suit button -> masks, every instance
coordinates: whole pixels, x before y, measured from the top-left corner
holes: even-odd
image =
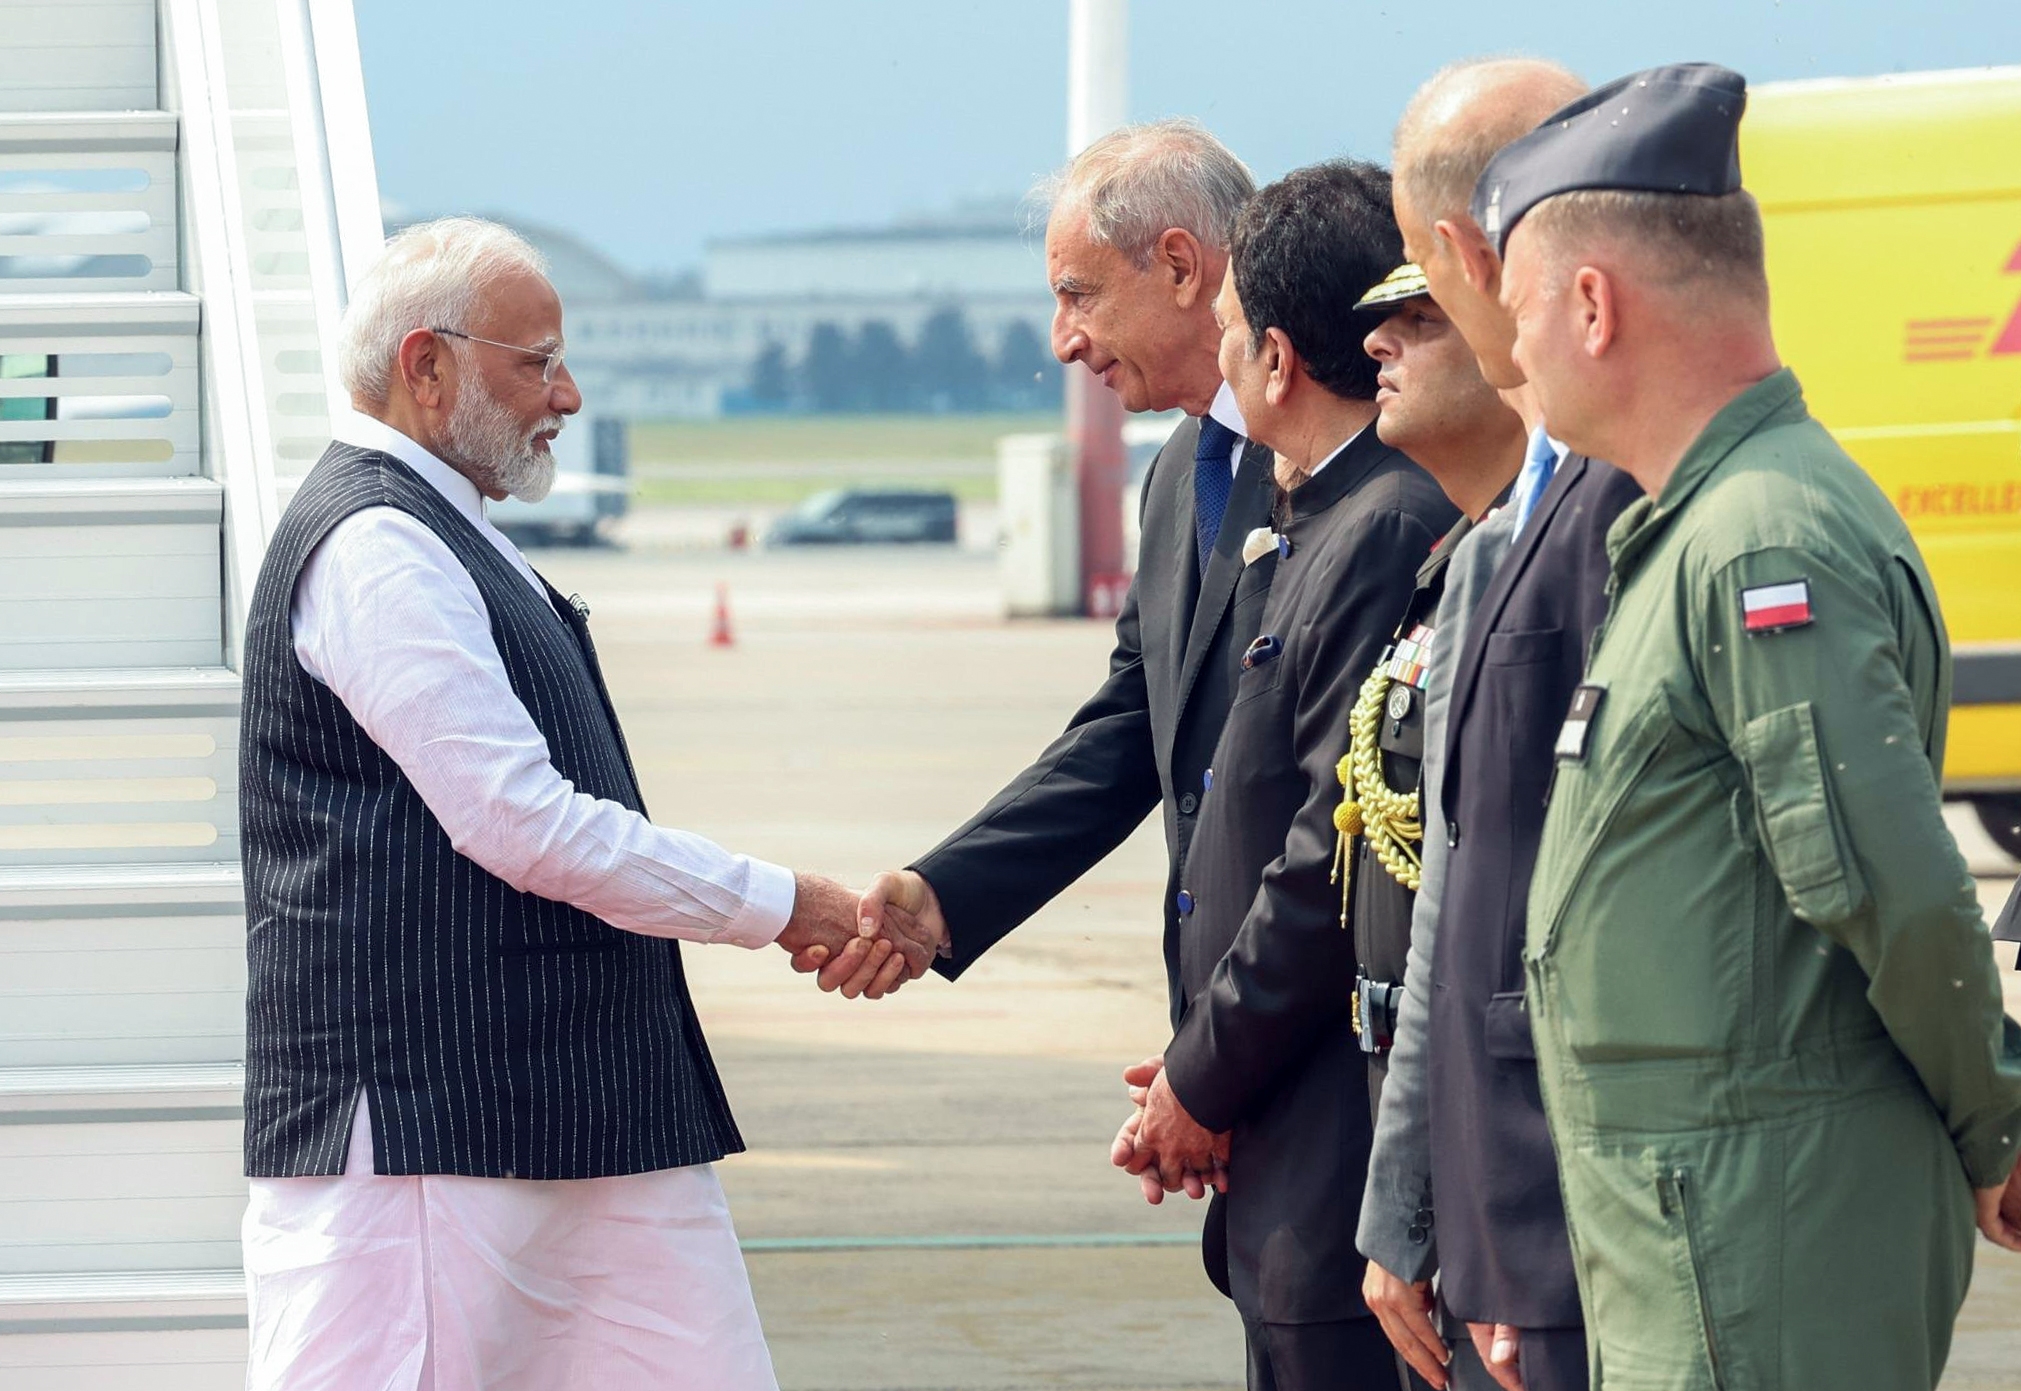
[[[1207,768],[1203,775],[1203,792],[1211,791],[1214,779],[1214,773],[1212,768]]]
[[[1182,815],[1191,815],[1197,810],[1198,800],[1193,793],[1187,793],[1182,796],[1179,802],[1179,809]]]
[[[1194,908],[1194,900],[1189,891],[1180,890],[1176,897],[1176,904],[1179,915],[1183,917],[1191,914]]]

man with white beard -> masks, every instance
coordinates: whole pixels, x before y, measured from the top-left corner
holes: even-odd
[[[241,807],[249,956],[245,1155],[252,1188],[243,1233],[252,1340],[248,1387],[520,1391],[661,1387],[773,1391],[773,1373],[713,1161],[743,1148],[688,997],[676,940],[837,951],[858,933],[856,893],[651,823],[589,639],[585,607],[556,593],[484,516],[484,498],[543,497],[554,479],[549,443],[582,401],[563,362],[562,307],[533,248],[495,224],[455,218],[407,229],[359,284],[343,326],[340,369],[357,411],[287,508],[256,584],[245,645]],[[924,944],[878,940],[879,989],[926,968]]]

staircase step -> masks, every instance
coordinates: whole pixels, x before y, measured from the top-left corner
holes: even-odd
[[[219,1111],[240,1112],[244,1082],[244,1064],[232,1061],[191,1064],[151,1064],[103,1066],[11,1067],[0,1069],[0,1124],[22,1124],[26,1116],[53,1120],[67,1116],[96,1118],[114,1112],[137,1112],[153,1120],[180,1116],[214,1119]]]
[[[97,525],[151,521],[159,517],[199,517],[216,526],[222,519],[223,487],[210,478],[114,479],[12,478],[0,474],[0,527],[12,522],[46,523],[76,518]]]
[[[132,1272],[29,1273],[0,1276],[0,1382],[11,1391],[71,1391],[116,1386],[122,1391],[236,1391],[243,1383],[247,1343],[244,1277],[236,1267]]]
[[[0,378],[0,401],[12,401],[8,415],[36,417],[0,419],[0,479],[192,476],[201,472],[199,334],[201,310],[197,297],[177,290],[123,293],[0,294],[0,342],[5,342],[10,374]],[[36,376],[22,374],[37,358],[44,359]]]
[[[243,1052],[246,957],[241,871],[236,863],[0,867],[0,1068],[104,1067],[140,1058],[161,1063],[234,1065]]]
[[[11,782],[11,796],[0,804],[39,809],[45,823],[61,805],[97,807],[101,816],[117,820],[124,814],[105,808],[142,805],[161,797],[178,804],[204,800],[193,786],[136,787],[134,778],[154,783],[207,777],[217,785],[207,795],[234,794],[241,678],[223,667],[0,671],[0,778]],[[160,890],[174,889],[173,903],[216,874],[230,873],[236,897],[237,867],[234,855],[173,856],[188,863],[181,869],[136,857],[101,855],[84,862],[0,858],[0,917],[11,903],[39,906],[132,902]],[[96,885],[91,896],[70,899],[68,888]],[[88,881],[78,879],[87,866],[94,872]],[[221,817],[226,809],[212,808],[206,814]]]
[[[0,289],[17,293],[175,289],[179,284],[177,162],[179,117],[160,111],[0,113],[0,171],[17,176],[0,186],[0,214],[29,218],[28,229],[0,235]]]
[[[242,685],[239,674],[224,667],[187,667],[0,671],[0,719],[22,718],[52,711],[117,711],[134,718],[147,711],[166,716],[235,714],[239,707]]]
[[[241,1174],[242,1070],[234,1063],[0,1069],[0,1273],[178,1270],[226,1266],[234,1260],[247,1187]]]
[[[157,78],[157,17],[155,0],[6,0],[7,41],[0,44],[0,111],[75,111],[154,107],[159,101]]]
[[[43,351],[23,341],[39,335],[86,339],[154,334],[195,336],[201,321],[201,302],[196,295],[178,290],[116,292],[65,291],[42,294],[0,294],[0,333],[7,338],[9,353]],[[94,342],[92,346],[103,352],[105,346]]]
[[[242,867],[236,863],[0,867],[0,921],[48,912],[78,909],[90,911],[111,907],[236,908],[243,905]]]
[[[0,159],[10,155],[86,152],[162,152],[173,154],[178,147],[179,117],[174,112],[130,110],[126,111],[65,111],[0,113]]]
[[[10,1391],[179,1391],[242,1391],[247,1361],[248,1335],[242,1321],[231,1327],[178,1323],[158,1330],[144,1323],[114,1323],[102,1328],[87,1321],[80,1324],[57,1323],[49,1332],[30,1324],[21,1330],[26,1336],[0,1338],[0,1382]]]
[[[0,670],[222,665],[223,654],[221,531],[223,488],[207,478],[0,481]]]
[[[0,871],[0,1067],[106,1065],[140,1057],[169,1064],[236,1060],[243,1052],[245,949],[242,877],[236,854],[236,783],[240,677],[222,668],[0,672]]]
[[[162,885],[150,894],[127,888],[52,886],[34,894],[43,901],[66,900],[54,906],[31,907],[0,899],[0,1067],[105,1066],[140,1058],[178,1063],[213,1064],[242,1056],[245,1023],[246,935],[236,882],[218,874],[211,883],[193,887]],[[111,902],[79,902],[88,896]],[[15,889],[8,898],[30,896]]]
[[[146,1319],[205,1317],[236,1320],[242,1326],[245,1318],[244,1273],[236,1267],[219,1269],[16,1274],[0,1276],[0,1335],[10,1331],[9,1325],[75,1320]]]
[[[20,882],[57,889],[78,866],[127,867],[114,874],[140,875],[139,865],[231,865],[238,860],[238,682],[231,674],[200,666],[179,673],[112,669],[67,672],[33,671],[0,674],[0,866],[30,875]],[[99,606],[74,604],[80,624],[109,610],[117,617],[116,599]],[[9,597],[0,597],[0,620],[23,606]],[[29,528],[0,528],[0,548]],[[47,870],[54,878],[36,880],[36,870]]]

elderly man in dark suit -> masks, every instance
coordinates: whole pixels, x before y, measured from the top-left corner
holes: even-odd
[[[1162,808],[1170,861],[1164,956],[1175,1015],[1178,1006],[1176,894],[1193,837],[1206,768],[1228,709],[1241,653],[1257,630],[1268,571],[1244,573],[1241,540],[1268,517],[1271,451],[1253,444],[1216,364],[1221,332],[1212,317],[1236,214],[1254,188],[1247,169],[1212,136],[1192,122],[1173,120],[1120,129],[1089,146],[1057,178],[1046,236],[1048,271],[1057,305],[1052,334],[1055,355],[1098,374],[1132,412],[1182,408],[1188,415],[1161,450],[1145,483],[1139,570],[1120,614],[1108,676],[1055,740],[973,818],[908,869],[878,877],[863,905],[865,919],[880,920],[887,905],[910,910],[941,939],[940,972],[953,979],[1120,844],[1155,806]],[[876,990],[864,947],[832,959],[812,950],[798,964],[821,969],[824,988]]]
[[[1373,165],[1339,161],[1298,171],[1256,195],[1238,223],[1218,312],[1224,326],[1220,364],[1255,432],[1278,452],[1276,524],[1243,552],[1277,568],[1258,636],[1248,647],[1179,898],[1185,1009],[1159,1075],[1149,1083],[1130,1167],[1213,1174],[1225,1153],[1226,1183],[1215,1205],[1225,1213],[1229,1282],[1248,1334],[1250,1387],[1263,1391],[1399,1385],[1394,1354],[1358,1294],[1363,1269],[1353,1238],[1371,1131],[1367,1069],[1350,1016],[1357,970],[1353,933],[1343,931],[1334,815],[1355,696],[1409,602],[1420,566],[1459,514],[1430,477],[1376,434],[1376,368],[1362,342],[1383,316],[1354,306],[1401,259],[1387,174]]]

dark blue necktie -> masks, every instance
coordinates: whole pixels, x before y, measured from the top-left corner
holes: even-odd
[[[1210,416],[1201,417],[1195,460],[1196,524],[1200,569],[1204,575],[1225,514],[1233,483],[1232,452],[1240,436]]]

